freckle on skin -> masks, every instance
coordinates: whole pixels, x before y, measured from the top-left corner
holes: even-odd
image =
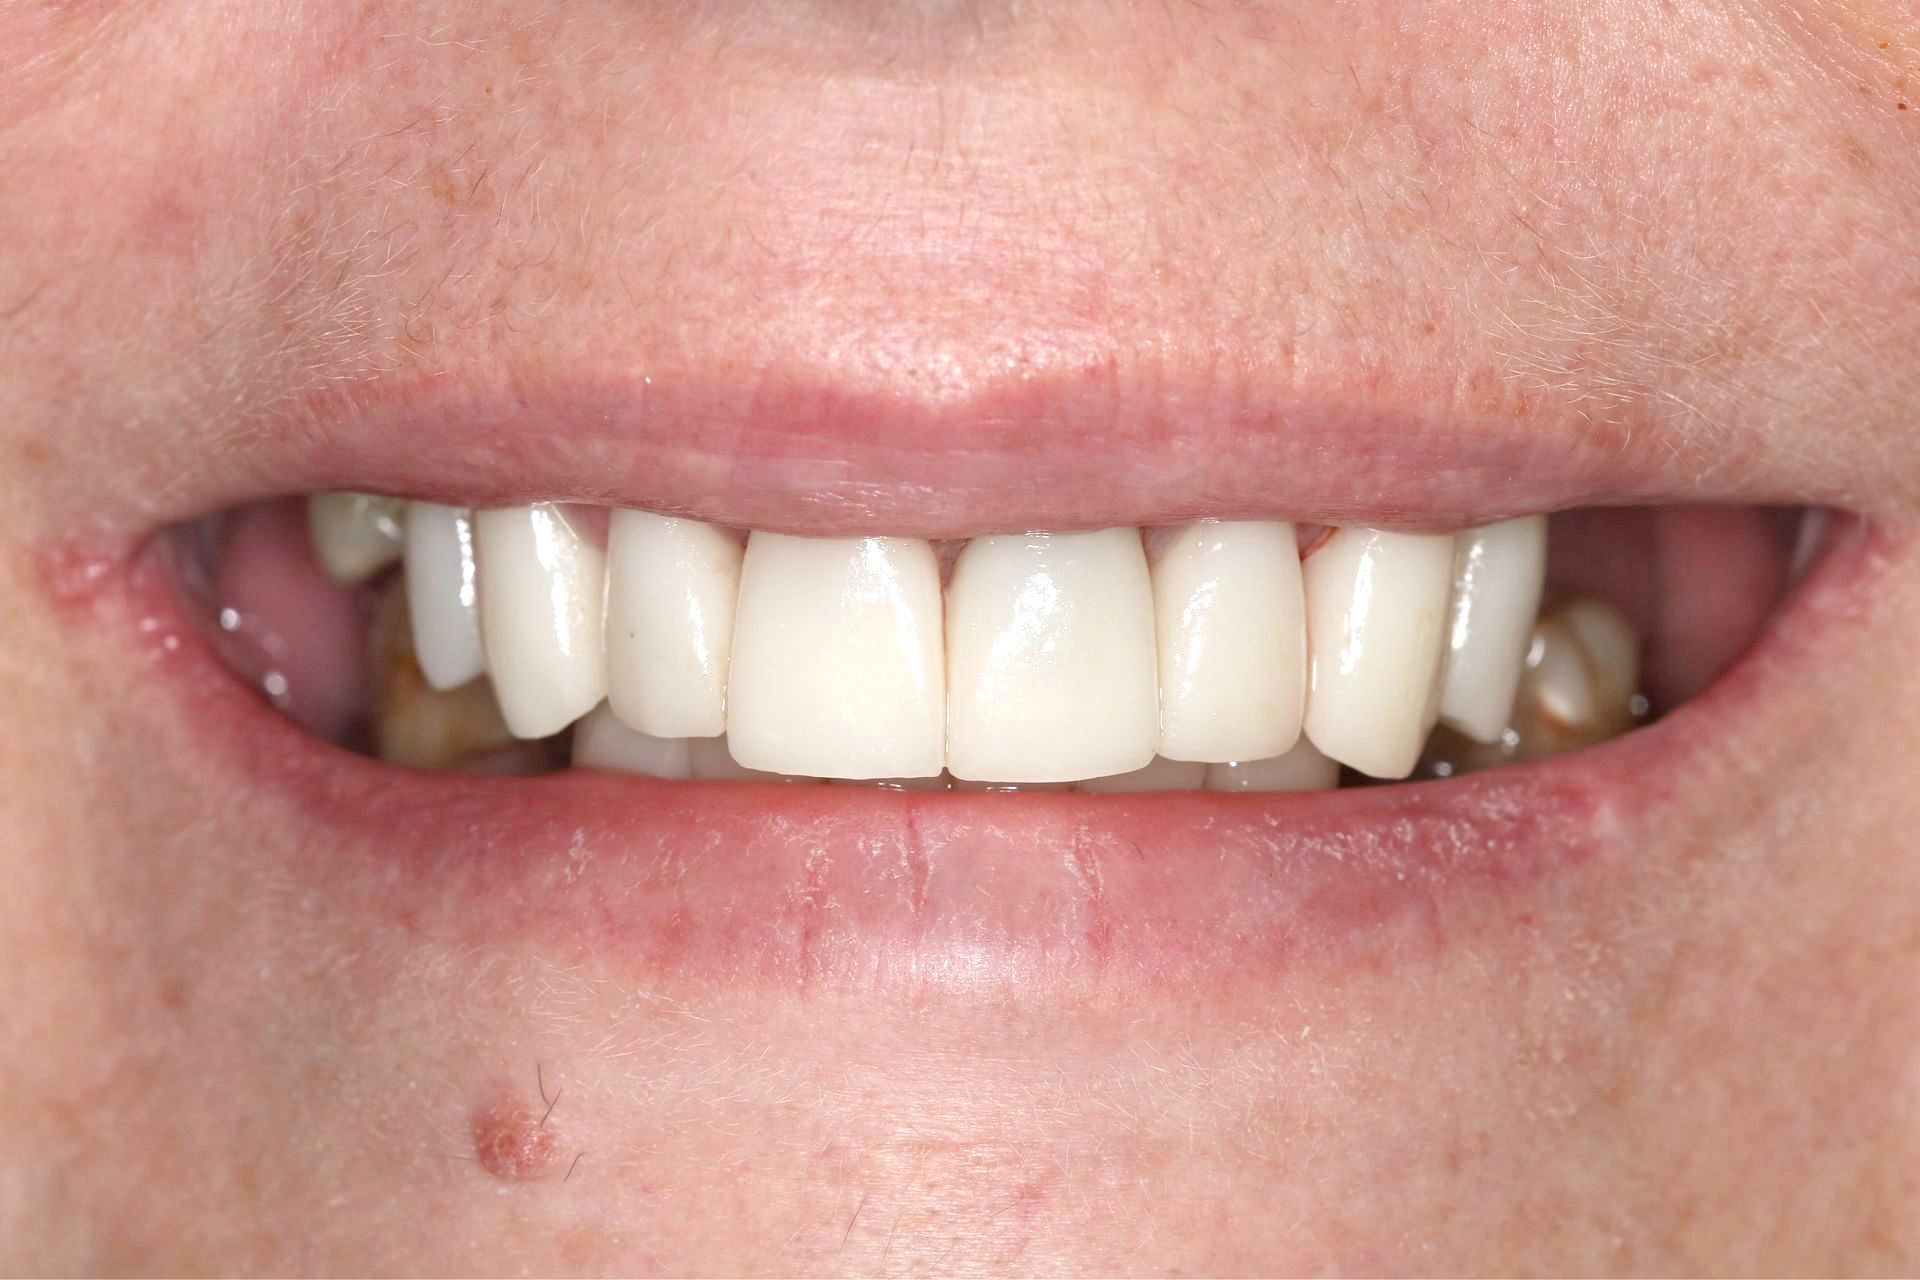
[[[542,1125],[540,1110],[528,1108],[505,1098],[498,1098],[475,1109],[471,1123],[471,1133],[476,1160],[486,1172],[499,1179],[510,1182],[532,1181],[551,1171],[555,1165],[556,1143],[551,1127]]]

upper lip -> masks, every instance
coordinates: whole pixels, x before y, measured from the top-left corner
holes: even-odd
[[[153,524],[275,495],[342,487],[479,507],[555,499],[637,507],[739,527],[818,535],[883,534],[949,539],[987,532],[1173,523],[1200,518],[1261,518],[1445,530],[1515,515],[1593,505],[1710,500],[1777,503],[1827,503],[1843,491],[1829,476],[1786,474],[1762,456],[1719,456],[1709,467],[1682,442],[1620,425],[1461,412],[1434,406],[1360,402],[1175,381],[1028,375],[950,396],[918,397],[878,386],[837,388],[766,370],[732,383],[710,374],[632,371],[600,380],[565,377],[504,385],[499,374],[358,383],[294,405],[276,422],[233,430],[141,501],[169,503],[140,513]]]

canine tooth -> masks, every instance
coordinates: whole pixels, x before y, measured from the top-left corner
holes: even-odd
[[[849,779],[938,776],[944,765],[945,677],[939,567],[929,542],[896,538],[809,538],[754,532],[745,552],[735,624],[727,734],[735,760],[755,770]]]
[[[363,582],[401,557],[403,545],[403,501],[356,492],[324,492],[310,495],[307,508],[309,535],[316,558],[329,577],[347,586]]]
[[[485,661],[478,613],[478,583],[471,514],[465,509],[426,503],[412,503],[406,512],[404,568],[414,647],[422,671],[433,688],[444,690],[456,688],[484,673]]]
[[[1158,736],[1152,588],[1138,530],[1120,528],[1093,532],[990,536],[972,540],[958,556],[948,594],[948,768],[956,778],[1001,783],[1067,782],[1131,772],[1151,762]]]
[[[1085,780],[1074,784],[1073,789],[1082,792],[1102,793],[1115,792],[1150,792],[1184,790],[1198,790],[1203,787],[1209,766],[1202,762],[1177,760],[1157,756],[1146,767],[1129,773]]]
[[[1458,536],[1454,558],[1454,589],[1440,707],[1440,720],[1482,742],[1496,742],[1509,723],[1544,585],[1547,543],[1546,517],[1534,516],[1500,522],[1468,531]]]
[[[1304,579],[1310,652],[1310,689],[1305,719],[1305,734],[1323,754],[1376,778],[1405,778],[1417,763],[1436,708],[1452,574],[1453,538],[1443,535],[1416,535],[1360,528],[1339,528],[1305,563]]]
[[[591,710],[606,694],[606,669],[603,638],[605,577],[603,550],[577,529],[560,506],[544,503],[476,512],[474,521],[480,593],[480,615],[486,660],[508,725],[519,738],[537,738],[555,734]]]
[[[1207,770],[1206,789],[1216,791],[1259,791],[1263,792],[1327,790],[1338,786],[1340,764],[1321,754],[1310,742],[1302,739],[1290,750],[1276,757],[1249,761],[1212,764]]]
[[[506,726],[489,683],[483,679],[466,682],[453,690],[438,690],[428,683],[418,662],[409,625],[407,591],[396,581],[381,596],[369,625],[369,640],[373,694],[373,733],[376,753],[388,763],[435,769],[470,767],[479,762],[503,760],[512,749],[538,744],[518,744]]]
[[[581,767],[593,767],[669,779],[691,778],[689,740],[685,738],[660,738],[638,732],[625,725],[604,702],[575,726],[572,741],[572,764]]]
[[[1305,700],[1306,636],[1301,570],[1294,526],[1281,522],[1196,523],[1180,531],[1151,567],[1157,626],[1160,703],[1159,755],[1175,760],[1211,762],[1276,756],[1290,748],[1299,737]]]
[[[817,777],[780,774],[747,768],[739,764],[731,754],[727,736],[689,739],[689,761],[692,777],[697,780],[724,781],[770,781],[800,784],[819,784],[823,780]]]
[[[713,525],[621,508],[612,512],[608,545],[607,638],[609,701],[615,713],[633,729],[658,737],[711,737],[725,732],[729,673],[742,555],[740,544]]]

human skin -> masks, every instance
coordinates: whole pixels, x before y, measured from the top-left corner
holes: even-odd
[[[0,1268],[17,1272],[1866,1272],[1920,1263],[1920,19],[1908,6],[1820,1],[1219,5],[104,1],[0,8]],[[1613,794],[1536,827],[1525,868],[1367,917],[1353,909],[1238,969],[1158,974],[927,944],[913,981],[873,975],[847,929],[837,969],[666,962],[574,916],[449,887],[443,911],[395,889],[409,826],[333,819],[274,773],[218,743],[233,708],[190,684],[135,604],[142,541],[161,525],[246,498],[329,486],[379,488],[395,444],[274,453],[268,437],[349,433],[392,387],[633,389],[643,375],[885,398],[839,466],[801,413],[732,441],[751,485],[714,479],[636,427],[633,452],[671,456],[617,493],[599,493],[607,436],[589,447],[559,424],[546,465],[585,496],[644,498],[877,532],[966,533],[995,488],[942,493],[918,460],[975,444],[1038,476],[1031,512],[1147,511],[1159,471],[1143,424],[1117,455],[1132,486],[1081,492],[1072,461],[1099,434],[1069,414],[973,415],[981,396],[1049,375],[1305,401],[1470,446],[1660,458],[1663,494],[1830,504],[1862,513],[1873,529],[1767,665],[1709,696],[1718,715],[1654,726],[1687,738]],[[1059,798],[971,797],[1008,807],[995,862],[1009,877],[1048,875],[1058,856],[1044,806]],[[1300,518],[1421,508],[1414,467],[1383,464],[1404,493],[1275,481]],[[468,485],[514,485],[457,416],[421,436]],[[576,851],[592,876],[621,876],[652,838],[585,824]],[[783,468],[839,500],[825,517],[750,486],[778,488]],[[810,851],[851,859],[844,827]]]

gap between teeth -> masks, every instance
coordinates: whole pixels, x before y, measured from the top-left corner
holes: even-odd
[[[937,550],[925,540],[887,537],[807,538],[755,531],[745,540],[706,524],[630,510],[613,511],[603,543],[568,507],[551,503],[482,511],[330,493],[310,500],[314,549],[337,579],[358,582],[403,559],[413,649],[427,684],[448,691],[486,674],[511,734],[537,740],[574,726],[573,763],[673,778],[776,777],[862,781],[888,787],[1282,790],[1333,787],[1343,764],[1374,778],[1409,777],[1439,722],[1476,750],[1504,751],[1527,673],[1540,666],[1537,623],[1545,572],[1546,518],[1515,519],[1449,536],[1340,527],[1315,540],[1304,561],[1291,523],[1205,521],[1143,538],[1137,529],[982,536],[963,544],[945,580]],[[1637,675],[1637,642],[1629,627],[1598,660],[1630,697]],[[1564,672],[1526,685],[1577,702]],[[1591,652],[1565,657],[1572,639],[1558,642],[1559,667],[1586,671]]]

